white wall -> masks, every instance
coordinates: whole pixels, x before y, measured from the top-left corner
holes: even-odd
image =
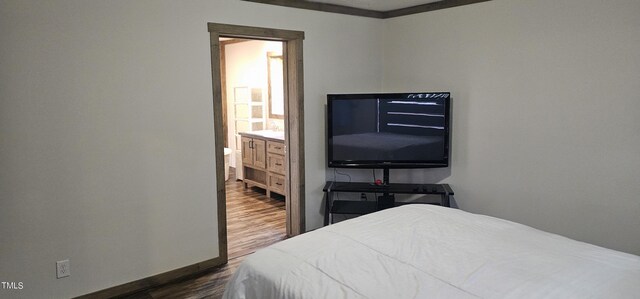
[[[596,0],[537,0],[497,0],[489,2],[392,19],[385,21],[384,91],[424,90],[451,91],[453,99],[453,132],[451,176],[445,180],[454,188],[458,205],[465,210],[505,218],[580,240],[640,255],[640,133],[640,2],[633,0],[602,1]]]
[[[53,298],[71,297],[117,285],[216,257],[218,252],[213,146],[211,77],[209,39],[206,22],[214,22],[269,27],[304,31],[306,184],[307,228],[314,228],[322,225],[321,190],[325,178],[324,155],[324,106],[326,93],[354,90],[375,91],[381,88],[381,23],[377,20],[278,7],[233,0],[164,1],[36,1],[0,1],[0,223],[0,280],[24,282],[22,291],[0,290],[0,297]],[[71,277],[55,280],[55,260],[71,259]]]

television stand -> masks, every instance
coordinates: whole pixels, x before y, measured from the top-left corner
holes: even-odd
[[[387,208],[416,202],[411,202],[407,203],[395,201],[393,194],[433,194],[440,195],[440,203],[435,203],[446,207],[450,207],[450,196],[455,194],[448,184],[415,184],[393,183],[388,183],[388,171],[383,185],[376,185],[372,183],[364,182],[341,182],[327,181],[323,189],[325,193],[325,205],[324,226],[332,223],[331,214],[352,214],[361,215],[370,213]],[[382,195],[375,201],[367,201],[345,200],[334,199],[335,194],[339,192],[360,193],[374,193]]]

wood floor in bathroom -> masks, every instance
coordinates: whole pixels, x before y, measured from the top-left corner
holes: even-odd
[[[245,257],[256,250],[278,242],[286,238],[285,220],[286,216],[284,198],[274,194],[270,198],[266,198],[264,190],[257,188],[244,189],[241,181],[236,181],[233,169],[226,184],[227,196],[228,248],[229,260],[227,264],[195,277],[162,286],[125,297],[129,299],[170,298],[221,298],[223,294],[225,285],[238,266]]]

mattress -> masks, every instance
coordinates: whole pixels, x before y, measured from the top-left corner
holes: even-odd
[[[223,298],[475,298],[638,298],[640,294],[640,257],[573,240],[509,221],[438,206],[415,204],[389,209],[334,224],[281,242],[256,252],[245,259],[227,285]]]

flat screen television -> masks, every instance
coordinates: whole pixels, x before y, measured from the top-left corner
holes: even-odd
[[[328,166],[335,168],[423,168],[449,167],[450,92],[417,92],[412,93],[350,94],[327,94],[327,107],[328,129],[327,139],[328,149]]]

